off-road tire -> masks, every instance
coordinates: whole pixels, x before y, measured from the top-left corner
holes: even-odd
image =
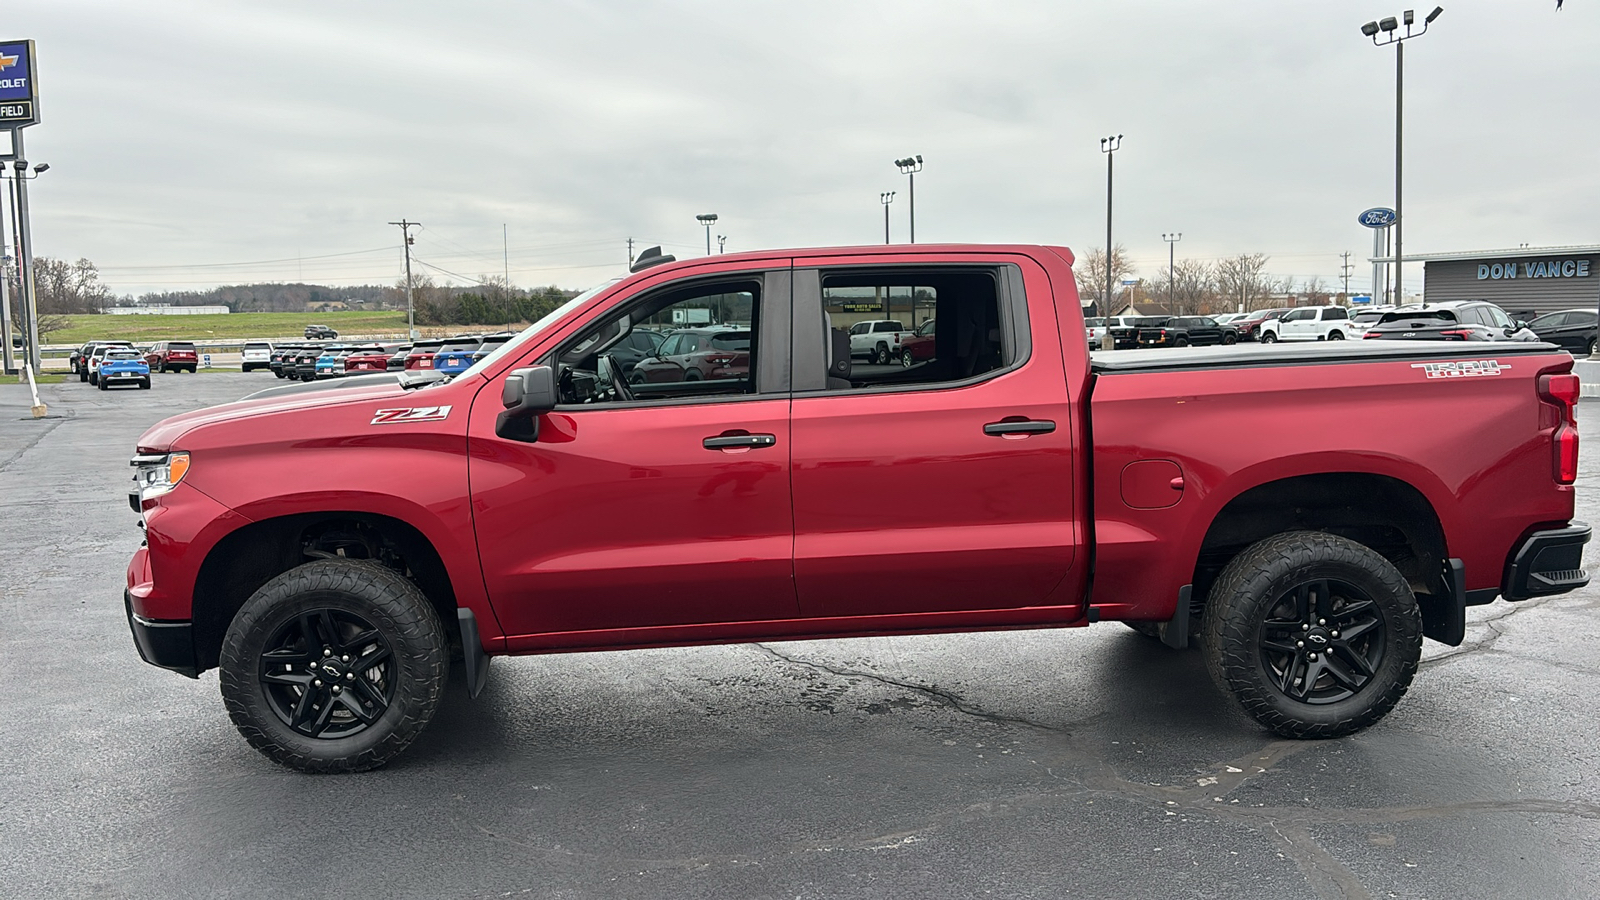
[[[275,577],[255,592],[234,617],[222,644],[219,667],[221,693],[234,725],[251,745],[276,762],[306,773],[356,772],[379,767],[400,753],[420,734],[434,715],[448,679],[449,641],[436,611],[419,589],[400,574],[374,561],[341,559],[312,561]],[[391,652],[395,685],[386,710],[373,724],[347,737],[317,738],[294,731],[272,710],[259,675],[264,643],[285,624],[307,610],[331,609],[359,615],[378,631]]]
[[[1262,540],[1243,551],[1228,564],[1210,590],[1202,624],[1203,655],[1215,684],[1235,697],[1248,713],[1280,736],[1299,739],[1333,738],[1360,731],[1384,717],[1406,692],[1417,670],[1422,640],[1422,625],[1418,604],[1406,579],[1390,562],[1371,549],[1354,541],[1322,532],[1289,532]],[[1266,617],[1281,598],[1299,585],[1323,579],[1339,580],[1363,591],[1376,606],[1383,623],[1383,654],[1368,682],[1350,696],[1320,706],[1290,698],[1269,676],[1261,644]]]

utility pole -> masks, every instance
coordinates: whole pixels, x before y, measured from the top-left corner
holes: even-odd
[[[413,341],[418,337],[414,322],[414,305],[413,284],[411,266],[410,247],[414,241],[409,232],[410,227],[420,227],[421,223],[413,222],[403,219],[401,221],[388,223],[402,228],[405,261],[408,326],[408,335]]]
[[[635,241],[632,237],[627,238],[628,258],[628,263],[630,270],[634,262],[634,252],[633,250]]]
[[[1349,280],[1353,266],[1350,262],[1350,258],[1353,253],[1347,251],[1341,254],[1342,262],[1341,269],[1343,282],[1344,286],[1343,293],[1347,306],[1350,298],[1349,288]]]
[[[893,202],[896,192],[892,191],[880,192],[880,201],[884,209],[885,245],[890,244],[890,215],[889,206]]]
[[[1100,312],[1104,315],[1110,315],[1112,310],[1113,288],[1113,267],[1114,247],[1112,243],[1113,183],[1113,162],[1114,152],[1119,149],[1122,135],[1101,139],[1101,150],[1107,157],[1108,164],[1107,199],[1107,237],[1104,262],[1105,266],[1106,288],[1105,309]]]
[[[509,298],[511,285],[509,279],[509,260],[508,237],[508,226],[504,222],[502,226],[503,232],[503,271],[504,283],[503,288],[504,296]]]

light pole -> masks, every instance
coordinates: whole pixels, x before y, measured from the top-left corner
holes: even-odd
[[[1105,309],[1101,310],[1102,315],[1111,315],[1113,288],[1113,261],[1112,226],[1113,196],[1113,164],[1114,152],[1119,149],[1122,135],[1118,135],[1101,139],[1101,150],[1107,157],[1108,168],[1107,195],[1107,237],[1105,253],[1106,285]]]
[[[1420,30],[1413,30],[1415,19],[1413,10],[1406,10],[1403,14],[1404,34],[1398,28],[1403,23],[1392,16],[1378,21],[1370,21],[1361,27],[1361,32],[1373,40],[1375,46],[1383,47],[1392,44],[1396,46],[1396,118],[1395,141],[1395,209],[1393,258],[1395,281],[1394,288],[1396,305],[1403,304],[1402,234],[1403,216],[1402,198],[1403,100],[1403,41],[1426,34],[1428,26],[1442,14],[1443,8],[1439,5],[1424,19]]]
[[[8,177],[16,240],[16,252],[20,293],[18,300],[26,357],[35,376],[40,372],[41,360],[38,330],[38,313],[27,189],[27,182],[35,179],[51,167],[46,163],[33,166],[32,175],[28,174],[29,165],[22,157],[22,133],[20,129],[13,132],[13,150],[17,157],[14,163],[14,174]],[[11,344],[8,324],[5,337],[5,359],[11,363]],[[5,168],[0,161],[0,172]]]
[[[711,255],[711,226],[718,221],[718,214],[701,214],[696,216],[697,220],[705,227],[706,235],[706,252],[708,256]]]
[[[725,253],[725,245],[727,238],[725,235],[718,235],[716,239],[718,247],[718,253],[720,254]]]
[[[1175,305],[1175,283],[1174,279],[1175,265],[1175,243],[1183,238],[1181,233],[1162,234],[1163,240],[1169,243],[1169,299],[1168,308],[1174,313],[1178,312]]]
[[[910,243],[915,243],[915,213],[914,190],[914,175],[923,169],[923,159],[921,154],[895,160],[895,164],[901,172],[909,177],[909,229]]]
[[[421,227],[421,223],[413,222],[403,219],[401,221],[388,223],[402,228],[403,238],[403,249],[405,261],[408,332],[409,339],[414,340],[419,336],[414,324],[414,305],[410,250],[414,240],[409,231],[410,227]]]
[[[885,245],[890,244],[890,215],[889,206],[893,202],[896,192],[892,191],[880,192],[880,201],[884,209]]]

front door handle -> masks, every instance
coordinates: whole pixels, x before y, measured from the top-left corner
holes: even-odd
[[[1028,420],[1016,419],[990,423],[984,425],[983,430],[986,435],[997,436],[1003,436],[1017,434],[1025,435],[1029,434],[1052,433],[1056,428],[1056,422],[1049,420]]]
[[[770,447],[776,445],[776,436],[772,434],[725,434],[712,437],[708,437],[703,440],[703,446],[707,449],[716,450],[742,449]]]

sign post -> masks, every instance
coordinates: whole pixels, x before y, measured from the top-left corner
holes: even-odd
[[[1361,213],[1357,218],[1360,224],[1373,230],[1374,238],[1374,248],[1372,256],[1372,282],[1370,295],[1380,302],[1387,296],[1388,290],[1385,265],[1379,261],[1387,255],[1385,249],[1388,230],[1396,221],[1396,214],[1394,210],[1386,208],[1371,208]],[[1397,296],[1395,305],[1400,305],[1402,301]]]
[[[40,370],[41,360],[37,324],[37,310],[27,192],[27,167],[23,141],[23,129],[39,122],[34,46],[31,40],[0,41],[0,129],[10,130],[10,152],[0,159],[0,168],[5,160],[13,160],[12,205],[17,225],[17,237],[20,296],[18,300],[25,335],[27,359],[35,373]],[[10,366],[11,340],[8,334],[4,338],[6,365]]]

